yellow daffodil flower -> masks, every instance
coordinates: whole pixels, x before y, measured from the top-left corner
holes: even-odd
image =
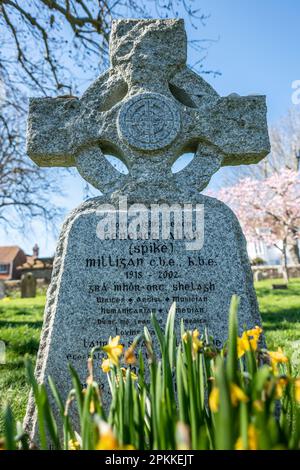
[[[113,338],[109,338],[109,342],[105,347],[104,345],[103,349],[107,354],[112,363],[117,366],[119,363],[119,357],[122,353],[123,349],[123,345],[119,344],[120,336],[117,336]]]
[[[283,395],[285,389],[288,383],[288,379],[285,377],[281,377],[276,381],[275,394],[277,399],[281,399]]]
[[[241,388],[235,384],[232,383],[230,386],[230,391],[231,401],[233,406],[237,406],[239,402],[241,402],[245,403],[249,400],[247,396]]]
[[[70,439],[72,440],[69,440],[68,445],[68,449],[71,450],[80,450],[80,445],[78,441],[74,439]]]
[[[257,348],[259,339],[262,332],[262,329],[258,326],[255,327],[255,328],[248,330],[244,332],[243,333],[241,337],[237,338],[238,358],[241,358],[245,353],[246,352],[251,350],[256,352]]]
[[[130,372],[131,378],[134,382],[135,381],[139,378],[138,377],[133,371]],[[121,368],[122,373],[123,377],[123,379],[127,379],[126,378],[127,369],[125,368]]]
[[[277,350],[278,351],[268,351],[268,354],[271,360],[271,365],[274,373],[277,374],[278,370],[278,364],[281,364],[288,363],[288,359],[284,354],[281,348],[279,346]]]
[[[125,352],[124,357],[126,363],[130,365],[131,365],[136,363],[136,358],[135,354],[134,349],[131,345]]]
[[[248,435],[248,444],[246,448],[243,446],[243,442],[242,437],[239,437],[237,441],[236,440],[235,449],[238,450],[258,450],[258,441],[257,432],[253,424],[249,424],[247,433]]]
[[[195,360],[197,352],[203,347],[203,341],[199,340],[200,332],[196,329],[192,331],[185,332],[182,337],[183,341],[186,343],[188,342],[188,338],[191,337],[192,341],[192,351],[193,357]]]
[[[296,378],[295,382],[294,383],[295,399],[300,405],[300,378]]]
[[[253,407],[256,411],[261,412],[262,412],[264,408],[263,407],[263,402],[260,400],[255,400],[253,403]]]
[[[102,433],[98,442],[96,446],[96,450],[118,450],[119,447],[116,439],[112,432],[113,431],[109,431],[105,433]]]
[[[209,406],[212,412],[215,413],[218,411],[219,407],[219,400],[220,396],[219,392],[219,388],[218,388],[214,386],[211,391],[210,395],[209,396]]]
[[[230,387],[230,395],[231,401],[233,406],[237,406],[239,402],[247,402],[249,399],[242,389],[235,384],[231,384]],[[209,399],[209,406],[212,412],[215,413],[219,410],[220,396],[219,388],[215,386],[214,386],[210,394]]]
[[[288,359],[284,354],[281,348],[279,346],[277,350],[278,351],[268,351],[268,353],[271,359],[272,364],[285,363],[289,362],[288,361]]]
[[[104,422],[106,421],[101,421],[100,426],[100,437],[98,442],[96,446],[96,450],[135,450],[135,448],[131,445],[126,445],[120,446],[117,440],[114,435],[112,430],[108,423]]]
[[[102,369],[104,373],[108,373],[110,370],[110,360],[108,359],[103,359],[101,366]]]

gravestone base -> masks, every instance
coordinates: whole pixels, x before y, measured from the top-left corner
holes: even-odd
[[[240,295],[239,322],[240,331],[261,324],[246,247],[246,242],[236,217],[228,207],[215,199],[198,194],[196,203],[204,205],[204,242],[201,250],[187,250],[185,240],[132,240],[126,239],[100,240],[96,234],[99,221],[99,207],[106,202],[104,197],[95,198],[79,206],[68,218],[61,232],[55,259],[51,283],[48,289],[44,323],[36,367],[36,377],[39,382],[47,383],[48,376],[52,377],[65,400],[72,386],[67,364],[71,363],[78,372],[83,388],[88,374],[87,361],[90,351],[93,347],[107,344],[109,337],[120,335],[122,344],[127,347],[138,333],[146,326],[152,331],[150,315],[153,311],[163,327],[173,300],[177,303],[176,328],[179,336],[181,317],[185,320],[186,330],[197,328],[202,334],[206,328],[213,337],[217,347],[221,347],[227,337],[227,317],[232,294]],[[107,379],[100,366],[103,355],[99,353],[95,358],[95,379],[99,381],[106,401],[109,393]],[[30,397],[25,423],[32,436],[36,435],[36,420],[34,402]]]

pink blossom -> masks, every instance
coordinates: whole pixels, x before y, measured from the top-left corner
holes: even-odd
[[[241,224],[246,237],[248,241],[261,240],[268,245],[275,245],[280,241],[287,243],[291,240],[300,238],[300,182],[298,173],[292,170],[287,169],[283,169],[264,180],[257,180],[249,178],[245,178],[241,180],[235,185],[231,187],[227,187],[218,192],[217,198],[221,200],[230,206],[237,216]]]

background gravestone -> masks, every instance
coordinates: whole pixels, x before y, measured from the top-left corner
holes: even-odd
[[[0,365],[2,365],[6,364],[6,346],[4,342],[5,341],[0,340]]]
[[[4,282],[0,280],[0,299],[3,299],[5,296],[5,287]]]
[[[186,66],[186,38],[183,20],[122,20],[112,22],[110,49],[111,68],[97,79],[81,98],[32,99],[30,105],[28,132],[28,154],[40,166],[75,166],[84,178],[103,192],[103,196],[89,200],[73,211],[64,224],[58,244],[50,288],[48,292],[44,323],[36,369],[37,380],[44,383],[50,374],[65,397],[71,385],[66,362],[71,362],[78,370],[83,387],[87,376],[86,363],[90,349],[94,346],[106,344],[109,337],[119,334],[126,347],[146,324],[150,329],[150,313],[154,310],[160,323],[164,324],[170,304],[175,300],[177,304],[177,331],[181,316],[189,329],[197,328],[203,333],[205,326],[214,336],[218,347],[226,340],[228,308],[232,294],[238,294],[241,299],[239,315],[240,328],[259,324],[260,320],[244,238],[239,223],[230,209],[218,200],[199,194],[207,185],[212,175],[222,165],[250,164],[260,161],[269,151],[266,117],[265,96],[240,97],[236,95],[221,97],[205,81]],[[127,204],[143,203],[147,214],[151,204],[192,204],[204,207],[204,244],[200,250],[187,249],[187,239],[133,240],[127,237],[99,240],[99,210],[103,204],[110,204],[106,212],[111,215],[125,197]],[[184,152],[194,152],[195,157],[187,167],[175,174],[170,171],[173,164]],[[119,174],[105,158],[106,153],[115,155],[126,164],[129,174]],[[28,406],[26,424],[34,433],[36,422],[32,398]],[[99,366],[96,370],[96,378],[101,381],[106,397],[106,380]],[[122,205],[121,217],[127,212]]]
[[[21,298],[32,298],[36,296],[36,279],[32,273],[26,273],[22,275],[21,280]]]

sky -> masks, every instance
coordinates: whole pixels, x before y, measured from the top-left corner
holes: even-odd
[[[209,16],[204,27],[196,31],[187,20],[186,25],[188,39],[194,39],[198,37],[209,39],[205,62],[205,69],[221,72],[216,77],[212,74],[203,76],[216,90],[219,94],[225,96],[234,92],[241,95],[256,94],[265,94],[267,98],[269,125],[275,125],[293,105],[300,109],[300,105],[292,104],[292,83],[296,80],[300,80],[300,1],[294,0],[195,0],[194,4]],[[14,231],[0,233],[0,245],[18,245],[30,254],[35,241],[40,247],[40,256],[50,256],[54,254],[56,243],[56,237],[39,223],[34,222],[30,230],[25,233]],[[57,202],[66,209],[66,214],[81,203],[86,196],[83,182],[74,169],[73,175],[62,177],[64,196],[57,198]],[[190,49],[188,55],[189,64],[194,64],[199,57],[195,51]],[[213,188],[223,173],[221,169],[219,173],[213,177],[211,184]],[[97,195],[96,190],[90,194]]]

